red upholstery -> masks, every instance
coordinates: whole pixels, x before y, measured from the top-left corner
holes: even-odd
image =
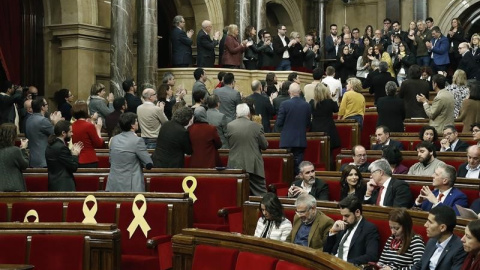
[[[295,211],[296,210],[290,209],[286,209],[284,210],[285,216],[293,225],[294,218],[296,214]]]
[[[412,196],[415,200],[416,199],[420,193],[422,186],[423,185],[417,185],[409,184],[410,192],[411,190]]]
[[[370,136],[371,134],[375,134],[376,125],[377,125],[378,114],[365,114],[364,116],[363,129],[361,129],[361,139],[360,141],[361,145],[365,146],[366,149],[369,150],[368,147],[370,147]]]
[[[173,253],[171,247],[170,237],[166,236],[166,232],[168,219],[168,208],[167,204],[161,203],[147,203],[147,209],[144,217],[151,229],[148,233],[146,238],[140,227],[137,227],[131,238],[129,238],[129,233],[127,229],[134,218],[132,210],[132,202],[123,202],[120,206],[119,221],[118,226],[122,234],[121,238],[122,248],[122,270],[144,269],[149,270],[167,269],[172,267],[172,259]],[[155,237],[162,237],[161,242],[156,249],[147,249],[147,239],[151,239]],[[137,204],[139,210],[141,206]]]
[[[339,181],[329,180],[322,180],[328,185],[329,189],[329,200],[332,201],[340,201],[340,199],[341,185]]]
[[[98,155],[97,153],[98,163],[98,168],[110,168],[109,155]]]
[[[267,137],[268,145],[268,149],[280,149],[279,145],[280,143],[280,142],[279,138],[273,139],[274,138]]]
[[[336,126],[341,142],[341,148],[346,149],[352,149],[354,145],[352,145],[352,136],[353,138],[352,126],[348,125],[337,124]]]
[[[265,172],[266,186],[268,187],[270,184],[275,183],[282,182],[283,176],[283,167],[284,163],[282,158],[274,157],[263,157]]]
[[[31,240],[30,259],[29,264],[35,265],[35,270],[63,270],[67,269],[72,270],[83,270],[84,240],[84,236],[62,235],[33,235]]]
[[[7,216],[8,208],[6,203],[0,203],[0,222],[6,222],[7,220]]]
[[[74,178],[76,187],[76,191],[84,191],[88,192],[92,191],[96,191],[100,190],[100,181],[98,176],[85,175],[81,175],[77,174]]]
[[[35,192],[48,191],[48,175],[40,176],[34,176],[24,175],[26,186],[27,191]]]
[[[335,221],[338,220],[342,220],[343,217],[341,215],[339,211],[335,213],[325,212],[323,213]]]
[[[325,171],[326,169],[326,165],[324,160],[321,160],[321,154],[322,156],[321,149],[321,140],[319,139],[308,139],[307,142],[307,148],[305,149],[304,156],[304,160],[307,160],[313,163],[314,166],[316,171]]]
[[[427,242],[428,238],[427,234],[426,233],[426,227],[425,229],[424,225],[413,225],[413,230],[416,234],[420,235],[425,243]]]
[[[467,197],[468,201],[468,204],[471,205],[475,199],[479,198],[479,191],[474,189],[461,189],[461,191],[465,193]]]
[[[63,222],[63,202],[18,202],[12,204],[11,222],[15,222],[16,221],[23,222],[26,214],[29,210],[33,209],[37,211],[39,219],[39,222]]]
[[[389,220],[383,220],[367,218],[369,219],[366,219],[374,224],[375,224],[378,230],[380,238],[379,253],[380,254],[388,238],[392,235],[388,221]]]
[[[306,268],[289,262],[281,260],[279,260],[277,264],[275,269],[278,270],[307,270],[310,268]]]
[[[274,270],[278,260],[274,258],[267,256],[252,253],[248,252],[240,252],[237,258],[237,262],[235,268],[237,270]]]
[[[26,235],[20,234],[13,234],[11,235],[0,235],[0,264],[23,264],[26,262],[25,260],[27,241]]]
[[[97,202],[97,212],[95,216],[95,220],[99,223],[116,223],[116,202]],[[67,210],[66,222],[82,222],[84,219],[83,206],[83,202],[69,202]],[[93,206],[93,201],[86,204],[91,210],[91,203]]]
[[[238,250],[226,248],[212,246],[202,245],[198,245],[195,247],[195,251],[192,266],[192,270],[209,270],[213,269],[224,270],[234,270],[238,254]]]

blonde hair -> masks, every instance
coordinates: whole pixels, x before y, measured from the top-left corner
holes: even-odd
[[[314,91],[314,108],[316,108],[317,104],[322,101],[328,99],[332,99],[331,94],[331,93],[328,87],[326,87],[323,83],[319,83],[315,86]]]
[[[360,93],[362,89],[363,90],[361,81],[359,79],[352,77],[347,79],[347,83],[350,83],[354,91]]]
[[[227,30],[228,28],[227,33],[229,35],[233,35],[235,30],[239,28],[238,27],[236,24],[230,24],[229,26],[228,24]]]
[[[105,89],[105,86],[103,84],[99,83],[94,83],[96,84],[93,84],[91,88],[90,93],[91,96],[98,95],[98,93]]]
[[[293,39],[297,37],[298,36],[299,38],[299,33],[294,31],[293,30],[290,34],[290,39]]]
[[[462,86],[467,84],[467,77],[465,71],[461,70],[462,69],[457,69],[454,74],[453,76],[452,83],[458,85],[458,86]]]
[[[479,41],[479,45],[480,43],[480,35],[477,33],[476,33],[472,35],[471,38],[470,44],[471,46],[469,47],[473,47],[473,42],[472,42],[474,38],[478,39]]]

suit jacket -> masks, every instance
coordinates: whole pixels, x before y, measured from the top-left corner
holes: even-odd
[[[77,171],[78,165],[78,156],[74,156],[68,148],[63,141],[57,138],[52,144],[47,146],[45,153],[46,160],[48,168],[48,191],[75,191],[75,184],[74,177],[73,173]]]
[[[400,207],[405,207],[409,208],[412,204],[412,194],[410,191],[408,183],[402,180],[394,179],[396,178],[391,178],[390,182],[387,189],[383,203],[383,206]],[[371,197],[367,200],[363,200],[365,204],[376,204],[377,198],[379,194],[379,189],[375,189],[372,193]]]
[[[119,118],[122,113],[121,111],[117,110],[114,111],[107,116],[105,120],[106,122],[106,126],[107,132],[109,137],[111,137],[114,130],[117,126],[119,121]]]
[[[465,71],[467,76],[467,79],[473,79],[477,78],[479,74],[478,74],[480,70],[476,61],[471,51],[466,51],[459,63],[458,68],[459,69],[461,69]]]
[[[379,234],[376,226],[362,217],[354,234],[351,241],[349,251],[347,257],[347,261],[356,265],[365,264],[371,261],[377,261],[379,257]],[[335,255],[337,254],[340,242],[346,231],[345,230],[329,237],[328,235],[323,251]]]
[[[463,100],[459,115],[456,119],[463,122],[463,128],[462,133],[466,133],[470,132],[471,125],[476,122],[480,122],[480,100],[466,99],[464,100]]]
[[[311,190],[309,194],[313,196],[318,200],[329,200],[329,189],[327,184],[325,183],[320,179],[316,178]],[[292,183],[292,186],[296,186],[301,187],[303,180],[297,180]]]
[[[247,98],[251,98],[254,101],[255,111],[257,115],[261,115],[262,117],[262,125],[265,133],[267,133],[271,132],[270,129],[270,121],[275,113],[275,111],[271,103],[269,98],[258,93],[254,93]]]
[[[288,45],[290,41],[288,37],[286,35],[285,38],[286,45],[284,46],[282,41],[280,37],[277,35],[273,37],[272,42],[273,49],[274,53],[274,57],[275,65],[273,66],[278,66],[281,61],[283,57],[284,52],[289,49]]]
[[[171,34],[172,54],[172,66],[185,65],[190,65],[192,62],[192,48],[191,48],[193,41],[184,33],[186,32],[175,26],[172,30]]]
[[[369,172],[368,168],[370,164],[369,162],[365,162],[365,163],[359,166],[357,166],[357,167],[361,173],[367,173]],[[340,172],[342,172],[346,166],[350,164],[351,163],[346,163],[342,164],[342,165],[340,169]]]
[[[327,35],[325,39],[325,45],[326,59],[336,59],[337,56],[336,47],[335,47],[333,39],[331,35]]]
[[[410,118],[415,117],[428,118],[423,107],[422,103],[416,100],[416,94],[423,94],[428,100],[429,96],[430,87],[428,82],[424,80],[418,79],[408,79],[403,81],[400,88],[399,95],[400,98],[403,99],[405,108],[405,117]]]
[[[313,70],[316,66],[319,61],[320,61],[321,57],[320,51],[316,51],[318,52],[316,54],[312,49],[311,51],[310,49],[306,51],[304,55],[304,67],[310,70]]]
[[[142,100],[137,96],[130,93],[126,93],[125,96],[124,96],[127,103],[127,108],[126,112],[130,112],[137,113],[137,107],[141,105],[142,105]]]
[[[160,130],[157,140],[157,144],[154,152],[152,158],[154,166],[158,168],[184,168],[184,154],[192,154],[192,149],[188,131],[179,123],[174,120],[171,120],[164,124]]]
[[[454,149],[450,148],[445,151],[447,152],[466,152],[468,147],[470,146],[469,144],[459,139]]]
[[[265,67],[274,67],[275,65],[275,54],[273,49],[273,45],[272,44],[269,46],[263,46],[261,52],[260,50],[261,59],[261,63],[259,60],[259,66],[260,68]]]
[[[377,126],[381,125],[385,125],[389,128],[391,132],[404,132],[404,124],[403,124],[405,117],[405,109],[403,100],[399,98],[392,96],[386,96],[381,98],[377,102],[377,114],[378,112]]]
[[[28,147],[30,150],[30,167],[37,168],[42,168],[47,166],[45,155],[45,151],[47,147],[48,143],[48,137],[53,134],[54,128],[50,120],[45,117],[39,113],[34,113],[27,119],[26,124],[26,138],[29,140]]]
[[[430,120],[429,124],[439,131],[443,131],[445,125],[454,124],[454,98],[452,93],[445,89],[441,89],[437,94],[433,101],[431,106],[427,104],[423,105],[426,113]]]
[[[16,117],[14,105],[16,103],[18,104],[22,102],[22,91],[17,91],[12,95],[10,96],[3,93],[0,94],[0,124],[7,123],[14,123]]]
[[[378,99],[382,97],[386,96],[385,87],[386,83],[390,81],[394,82],[398,85],[395,78],[392,77],[390,73],[388,71],[384,72],[381,72],[370,81],[369,80],[367,84],[367,79],[365,82],[365,87],[369,87],[369,90],[370,94],[374,94],[375,100],[375,104],[377,104]]]
[[[113,137],[110,144],[110,171],[106,188],[106,191],[119,192],[145,192],[144,179],[142,167],[151,168],[153,162],[147,150],[144,140],[136,135],[134,132],[129,131],[127,132],[123,132]]]
[[[246,118],[242,117],[227,124],[227,132],[226,137],[228,141],[230,148],[228,159],[228,167],[231,168],[244,169],[247,173],[252,173],[261,177],[265,178],[263,157],[262,159],[261,150],[267,149],[268,143],[264,135],[262,126]]]
[[[433,62],[437,65],[446,65],[450,63],[449,57],[448,53],[449,53],[450,44],[447,37],[446,37],[442,35],[435,43],[436,38],[432,38],[431,42],[433,47],[432,46],[431,50],[433,57]]]
[[[437,205],[445,205],[450,207],[453,208],[457,216],[460,215],[455,205],[460,205],[460,206],[468,208],[469,204],[468,203],[467,197],[463,192],[458,189],[454,187],[453,187],[445,198],[444,202],[441,202]],[[426,211],[430,211],[433,205],[430,201],[426,200],[425,199],[421,205],[422,210]],[[437,197],[439,193],[439,189],[434,189],[433,194]]]
[[[225,136],[227,132],[227,121],[226,116],[217,109],[215,108],[209,108],[207,111],[207,119],[208,123],[215,126],[217,130],[219,136],[222,143],[222,147],[220,148],[227,149],[228,149],[228,141]]]
[[[204,83],[199,80],[197,80],[194,84],[192,90],[192,95],[194,92],[201,91],[205,93],[204,98],[206,99],[210,94],[207,89],[205,83]],[[192,98],[192,102],[194,103],[195,102]]]
[[[193,153],[191,155],[189,167],[192,168],[208,168],[221,167],[222,163],[217,149],[221,147],[222,143],[219,137],[215,126],[211,125],[206,122],[196,122],[188,128]]]
[[[463,249],[463,245],[460,238],[453,234],[452,237],[441,254],[435,269],[438,270],[460,270],[465,259],[467,255]],[[411,270],[429,270],[430,259],[433,255],[437,247],[436,248],[437,238],[432,238],[428,240],[428,241],[421,259],[417,263],[412,266]]]
[[[197,66],[200,67],[214,67],[215,57],[215,52],[214,48],[219,44],[219,40],[212,40],[210,36],[202,29],[198,32],[197,39]]]
[[[308,247],[316,249],[321,249],[323,248],[330,229],[333,226],[334,222],[331,218],[327,216],[317,209],[317,213],[316,214],[315,219],[312,224],[308,237]],[[301,219],[296,215],[295,215],[291,233],[286,240],[288,242],[294,243],[296,235],[302,224]]]
[[[401,142],[390,139],[389,145],[387,146],[392,146],[398,148],[400,150],[404,150],[403,144]],[[385,145],[381,144],[375,144],[374,146],[373,144],[372,150],[381,150],[383,149]]]
[[[311,120],[311,112],[310,105],[305,101],[299,97],[294,97],[281,103],[276,122],[276,125],[282,129],[280,139],[280,147],[283,148],[298,147],[305,148],[307,147],[306,134],[306,129],[310,126]]]
[[[466,175],[468,171],[466,167],[468,163],[463,163],[459,166],[457,174],[458,177],[466,177]],[[479,180],[480,178],[480,173],[479,175]]]
[[[236,106],[241,103],[241,97],[239,92],[229,86],[223,86],[225,87],[218,88],[213,91],[213,94],[217,95],[219,97],[220,103],[219,111],[224,114],[227,118],[227,122],[230,122],[235,119],[236,111]]]

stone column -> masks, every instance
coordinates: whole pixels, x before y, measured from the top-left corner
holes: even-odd
[[[138,23],[137,21],[138,35],[137,62],[137,77],[138,93],[142,93],[145,88],[152,88],[156,90],[157,80],[158,58],[158,46],[157,13],[157,0],[137,0],[138,7],[137,12]]]
[[[112,0],[111,5],[111,33],[110,56],[110,91],[113,92],[116,97],[125,95],[121,84],[123,81],[133,76],[133,39],[132,18],[134,9],[131,0]]]
[[[252,23],[255,27],[257,31],[257,32],[261,29],[265,29],[266,25],[266,17],[267,19],[266,12],[266,0],[254,0],[254,5],[252,5],[252,13],[250,14],[254,14],[253,18],[252,19]]]
[[[238,26],[239,30],[239,41],[244,39],[247,38],[243,36],[246,27],[251,24],[250,19],[250,14],[251,10],[250,6],[251,0],[235,0],[235,8],[234,12],[235,16],[235,24]]]
[[[326,14],[326,5],[328,2],[328,0],[319,0],[318,3],[318,13],[319,19],[318,24],[319,22],[318,29],[318,34],[319,40],[321,45],[322,59],[325,59],[325,45],[324,47],[325,42],[325,38],[326,32],[325,34]]]

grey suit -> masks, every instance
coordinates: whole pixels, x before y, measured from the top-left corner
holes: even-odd
[[[47,167],[47,164],[45,156],[45,151],[47,147],[48,143],[48,137],[54,133],[54,127],[49,119],[45,118],[42,114],[38,113],[34,113],[27,119],[26,124],[26,136],[29,141],[28,146],[30,150],[30,167],[36,168],[40,168]]]
[[[142,165],[153,164],[153,162],[147,150],[144,140],[131,131],[127,131],[117,135],[112,138],[110,146],[110,162],[111,166],[107,184],[106,191],[121,192],[145,192],[144,180],[142,168]]]
[[[460,270],[465,259],[467,254],[464,252],[463,245],[459,237],[453,234],[452,237],[446,246],[441,254],[435,269],[442,270]],[[430,238],[426,245],[425,250],[422,256],[421,260],[412,266],[411,270],[429,270],[430,259],[433,255],[437,247],[436,248],[437,238]]]
[[[222,149],[227,149],[229,148],[228,143],[228,141],[225,136],[227,132],[227,121],[226,116],[217,109],[215,108],[209,108],[207,111],[207,120],[209,124],[214,125],[217,129],[218,134],[222,142]]]
[[[266,191],[265,175],[263,158],[260,150],[265,150],[269,146],[264,134],[262,126],[243,117],[231,121],[227,126],[227,132],[226,136],[228,140],[230,147],[228,162],[228,167],[230,168],[243,169],[250,174],[250,193],[255,196],[263,195]]]
[[[236,90],[228,86],[223,86],[225,87],[218,88],[213,91],[213,94],[217,95],[219,97],[220,103],[219,111],[224,114],[227,118],[227,122],[231,122],[235,119],[236,111],[236,106],[241,103],[241,98],[240,93]]]
[[[114,103],[109,103],[107,107],[106,102],[106,100],[98,96],[90,96],[89,101],[89,105],[88,105],[90,112],[91,116],[92,115],[96,112],[97,112],[99,117],[103,117],[102,118],[104,124],[103,124],[105,127],[105,120],[108,115],[114,111],[113,104]]]
[[[192,96],[194,92],[201,91],[205,93],[204,98],[206,98],[211,95],[210,94],[207,89],[204,83],[199,80],[197,80],[194,84],[192,90]],[[192,98],[192,101],[194,104],[195,100],[194,102]]]

